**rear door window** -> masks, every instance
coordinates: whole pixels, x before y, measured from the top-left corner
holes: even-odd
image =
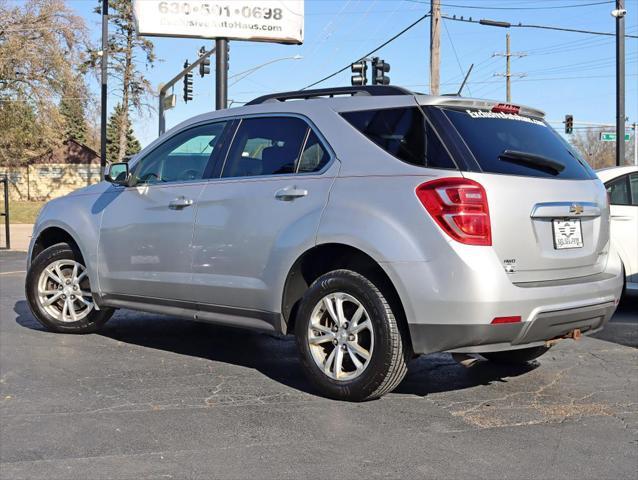
[[[630,180],[630,184],[632,201],[632,205],[638,206],[638,173],[632,173],[629,178]]]
[[[345,112],[341,114],[346,120],[370,140],[395,157],[409,164],[425,167],[436,168],[456,169],[456,165],[452,160],[431,126],[425,118],[421,110],[417,107],[399,108]]]
[[[290,174],[295,173],[297,163],[309,127],[302,119],[290,117],[258,117],[243,119],[236,133],[225,164],[223,170],[222,177],[235,177]]]
[[[548,177],[564,179],[594,179],[595,174],[578,153],[545,122],[541,119],[517,114],[493,113],[489,111],[472,109],[462,110],[443,108],[442,110],[447,116],[475,158],[483,172],[535,177]],[[555,168],[556,164],[563,166],[559,171]]]
[[[627,176],[624,175],[611,181],[606,184],[606,188],[612,205],[631,205],[630,192],[630,187]]]

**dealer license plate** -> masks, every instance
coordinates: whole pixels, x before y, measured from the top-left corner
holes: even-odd
[[[555,249],[562,249],[583,248],[583,241],[581,223],[581,219],[552,219],[553,228],[554,244]]]

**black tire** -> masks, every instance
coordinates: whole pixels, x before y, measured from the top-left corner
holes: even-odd
[[[515,350],[497,352],[483,353],[481,355],[491,362],[502,364],[524,364],[539,357],[547,352],[552,347],[540,346],[533,347]]]
[[[404,339],[391,306],[379,289],[365,277],[355,272],[347,270],[335,270],[323,275],[312,284],[303,296],[295,322],[295,333],[304,371],[308,377],[320,390],[322,394],[335,399],[354,401],[363,401],[378,398],[396,388],[407,373],[407,365],[412,355],[407,339]],[[325,296],[337,292],[344,293],[353,297],[364,307],[371,322],[374,335],[374,346],[368,363],[360,375],[350,380],[336,380],[326,375],[313,359],[308,340],[308,332],[312,313],[315,307]]]
[[[70,333],[81,334],[95,332],[105,324],[113,314],[114,310],[109,308],[103,308],[99,310],[93,309],[83,318],[76,321],[62,321],[56,318],[46,311],[39,298],[38,289],[38,283],[43,270],[53,263],[60,260],[72,260],[84,266],[84,261],[78,251],[66,243],[59,243],[44,250],[33,260],[27,274],[25,286],[26,298],[31,311],[35,318],[45,327],[49,330],[60,333]],[[90,291],[88,275],[82,279],[80,290]]]

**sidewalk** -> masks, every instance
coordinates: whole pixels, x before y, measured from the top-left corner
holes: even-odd
[[[11,251],[27,251],[31,237],[33,226],[33,224],[10,224],[10,231]],[[0,248],[4,249],[6,240],[5,237],[5,233],[4,224],[0,224]]]

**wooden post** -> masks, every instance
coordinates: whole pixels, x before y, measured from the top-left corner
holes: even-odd
[[[441,19],[440,0],[431,0],[430,34],[430,91],[432,95],[439,95],[440,91],[440,25]]]

